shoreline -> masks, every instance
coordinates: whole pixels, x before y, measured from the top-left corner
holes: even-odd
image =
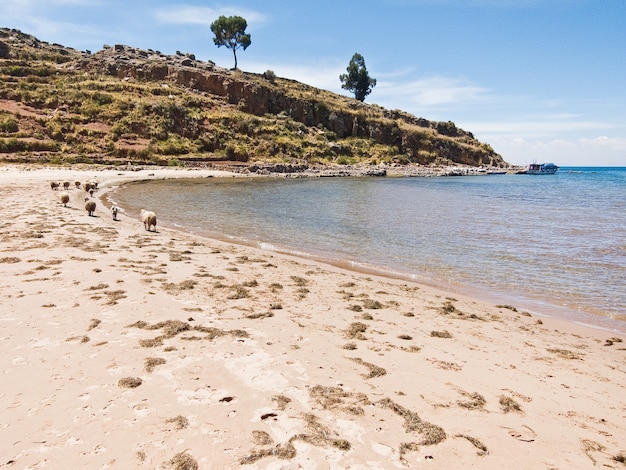
[[[262,241],[228,237],[218,233],[192,229],[165,221],[168,228],[204,238],[259,249],[268,252],[293,256],[306,260],[310,260],[350,271],[378,276],[432,287],[449,293],[460,294],[486,302],[497,304],[510,304],[523,311],[546,318],[556,318],[567,322],[576,323],[607,332],[626,334],[626,320],[608,315],[579,309],[569,305],[554,303],[545,298],[524,296],[523,294],[496,288],[470,284],[463,284],[448,282],[442,279],[434,279],[408,272],[396,271],[362,261],[334,258],[313,252],[295,250],[287,246],[281,246]],[[219,178],[238,177],[268,177],[264,174],[226,173],[211,175]],[[293,177],[274,174],[273,177]],[[205,174],[198,176],[199,180],[207,175]],[[107,195],[103,194],[100,199],[106,199]],[[125,181],[120,186],[134,181]],[[193,174],[182,178],[193,178]],[[141,182],[152,178],[141,178]]]
[[[410,468],[430,463],[436,468],[466,467],[483,468],[624,468],[626,430],[626,336],[550,318],[540,317],[427,285],[348,270],[322,262],[213,239],[158,226],[157,232],[147,232],[137,217],[127,213],[116,223],[99,199],[113,186],[139,178],[196,177],[206,170],[149,169],[122,175],[119,170],[39,169],[0,168],[3,196],[0,249],[2,349],[0,360],[3,381],[0,434],[0,464],[10,468],[67,467],[86,468],[128,466],[166,469],[186,460],[192,468]],[[85,192],[71,188],[67,208],[59,202],[59,192],[50,190],[50,179],[96,179],[102,184],[94,218],[83,209]]]

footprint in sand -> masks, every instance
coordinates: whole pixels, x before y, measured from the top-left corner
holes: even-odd
[[[149,406],[145,404],[135,404],[132,409],[135,412],[137,416],[142,418],[148,416],[151,412],[151,410]]]
[[[510,430],[509,433],[510,436],[520,441],[525,442],[533,442],[537,435],[530,427],[523,425],[524,428],[526,428],[526,431],[522,431],[520,432],[516,430]]]

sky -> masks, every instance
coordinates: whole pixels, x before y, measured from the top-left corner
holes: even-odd
[[[244,71],[262,73],[270,69],[280,76],[352,97],[339,81],[354,53],[363,55],[368,74],[378,82],[365,101],[389,109],[398,109],[429,120],[451,121],[493,147],[509,163],[523,165],[536,162],[553,162],[561,166],[626,166],[626,0],[235,0],[220,2],[208,0],[2,0],[0,27],[15,28],[48,42],[95,52],[107,45],[122,44],[174,55],[177,51],[194,54],[198,60],[210,60],[228,69],[234,66],[232,50],[214,45],[210,24],[221,15],[245,17],[252,40],[250,47],[237,51],[238,67]]]

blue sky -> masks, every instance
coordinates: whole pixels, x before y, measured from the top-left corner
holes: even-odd
[[[338,78],[356,51],[364,57],[368,73],[379,82],[365,101],[391,109],[400,109],[431,120],[452,121],[489,144],[510,163],[527,164],[533,161],[552,161],[560,165],[626,165],[626,0],[263,0],[203,1],[125,0],[3,0],[0,26],[19,29],[49,42],[94,52],[117,43],[173,54],[177,51],[194,53],[199,60],[212,60],[222,67],[233,67],[232,51],[214,46],[209,25],[220,15],[246,17],[253,44],[245,51],[237,51],[239,69],[252,72],[271,70],[281,76],[346,95]]]

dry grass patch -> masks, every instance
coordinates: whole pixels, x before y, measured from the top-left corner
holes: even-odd
[[[252,433],[252,440],[255,445],[272,445],[274,442],[271,438],[269,434],[265,431],[253,430]]]
[[[455,363],[447,361],[444,361],[432,358],[433,359],[427,359],[435,366],[440,369],[446,370],[461,371],[462,367],[459,365]]]
[[[463,438],[467,440],[475,447],[480,450],[476,453],[480,456],[483,456],[488,454],[488,449],[485,444],[484,444],[479,440],[470,436],[463,434],[457,434],[453,437],[458,438]]]
[[[203,337],[196,336],[180,338],[184,340],[211,340],[226,335],[230,335],[234,337],[243,338],[249,337],[248,333],[244,330],[234,329],[236,330],[223,330],[211,327],[197,326],[192,327],[189,323],[178,320],[168,320],[166,321],[157,323],[152,325],[143,321],[139,321],[127,326],[148,330],[162,330],[162,334],[154,338],[140,340],[139,343],[142,347],[154,347],[161,346],[164,340],[172,338],[183,332],[190,331],[194,331],[204,333]]]
[[[165,423],[171,423],[175,424],[176,429],[179,430],[183,429],[188,427],[189,423],[188,419],[182,415],[178,415],[178,416],[171,418],[167,419]]]
[[[187,261],[192,259],[190,258],[192,257],[184,256],[182,255],[186,253],[192,253],[190,252],[185,252],[181,253],[177,252],[171,252],[169,255],[169,260],[173,262]]]
[[[197,470],[199,467],[197,461],[191,456],[185,452],[182,452],[175,455],[168,463],[171,468],[175,470]]]
[[[364,299],[363,302],[363,307],[367,309],[383,309],[384,305],[380,302],[376,300],[368,299]]]
[[[372,404],[364,393],[356,392],[346,392],[340,387],[328,387],[317,385],[309,390],[310,397],[326,410],[333,410],[337,409],[353,415],[364,415],[365,413],[362,406]]]
[[[457,401],[457,405],[463,408],[474,410],[483,410],[486,403],[485,397],[476,392],[472,393],[460,392],[461,394],[470,399],[467,401]]]
[[[145,358],[144,363],[145,370],[149,373],[153,371],[156,366],[161,365],[166,363],[166,360],[162,358],[152,357],[147,357],[149,358]]]
[[[177,293],[182,291],[194,289],[198,282],[194,280],[185,280],[178,283],[163,283],[161,287],[169,293]]]
[[[615,343],[621,343],[622,341],[622,339],[618,337],[613,337],[609,339],[604,340],[606,341],[605,342],[604,346],[611,346]]]
[[[127,297],[125,291],[123,290],[117,290],[113,291],[104,291],[104,294],[108,297],[107,301],[104,305],[115,305],[118,303],[117,301]]]
[[[283,286],[279,283],[273,283],[268,286],[271,292],[275,293],[283,289]]]
[[[496,308],[505,309],[512,310],[510,311],[516,312],[518,311],[516,307],[509,305],[496,305]]]
[[[433,330],[430,334],[431,337],[446,338],[452,338],[452,334],[446,330],[442,331],[440,331]]]
[[[274,447],[254,451],[250,454],[240,459],[239,463],[242,465],[248,465],[268,456],[272,456],[282,460],[288,460],[294,458],[297,454],[297,452],[291,441],[290,441],[283,445],[281,443]]]
[[[78,341],[78,342],[82,343],[86,343],[90,341],[90,339],[88,336],[84,335],[81,335],[77,336],[67,337],[66,342]]]
[[[547,351],[556,355],[564,359],[573,360],[582,360],[582,359],[581,355],[566,349],[554,348],[548,348]]]
[[[89,325],[88,327],[88,331],[90,331],[95,328],[99,326],[101,322],[101,320],[95,318],[91,320]]]
[[[101,290],[109,288],[109,285],[105,283],[99,283],[99,284],[88,287],[83,290],[88,291],[92,291]]]
[[[21,259],[17,257],[2,257],[4,258],[0,258],[0,263],[4,263],[11,264],[17,263],[21,261]]]
[[[366,379],[373,378],[383,376],[387,373],[385,369],[370,363],[366,362],[359,358],[349,358],[350,360],[366,367],[369,369],[369,373],[362,376]]]
[[[297,276],[291,276],[291,280],[293,281],[296,286],[303,287],[307,285],[308,285],[309,281],[307,279]]]
[[[269,318],[274,316],[274,314],[271,310],[266,312],[260,313],[254,313],[247,315],[245,315],[245,318],[250,319],[258,319]]]
[[[514,412],[523,412],[521,406],[513,398],[502,395],[499,399],[499,403],[503,412],[505,413]]]
[[[118,386],[121,388],[134,388],[139,387],[142,383],[142,379],[138,377],[127,377],[120,379],[118,382]]]
[[[291,399],[283,395],[277,395],[272,397],[272,402],[276,402],[278,410],[285,410],[287,405],[291,402]]]
[[[416,413],[406,409],[389,399],[388,397],[376,403],[377,405],[391,410],[400,416],[404,419],[404,428],[406,432],[416,432],[422,436],[422,441],[411,443],[404,443],[400,445],[400,458],[404,461],[404,455],[406,452],[419,450],[419,446],[430,445],[435,445],[445,440],[447,436],[443,428],[425,421],[420,418]]]
[[[350,339],[366,340],[367,338],[362,334],[367,331],[368,326],[366,324],[359,322],[352,322],[346,331],[346,336]]]
[[[247,289],[242,285],[235,285],[231,287],[231,293],[227,298],[227,299],[232,300],[242,299],[250,297],[250,293],[248,289]]]

